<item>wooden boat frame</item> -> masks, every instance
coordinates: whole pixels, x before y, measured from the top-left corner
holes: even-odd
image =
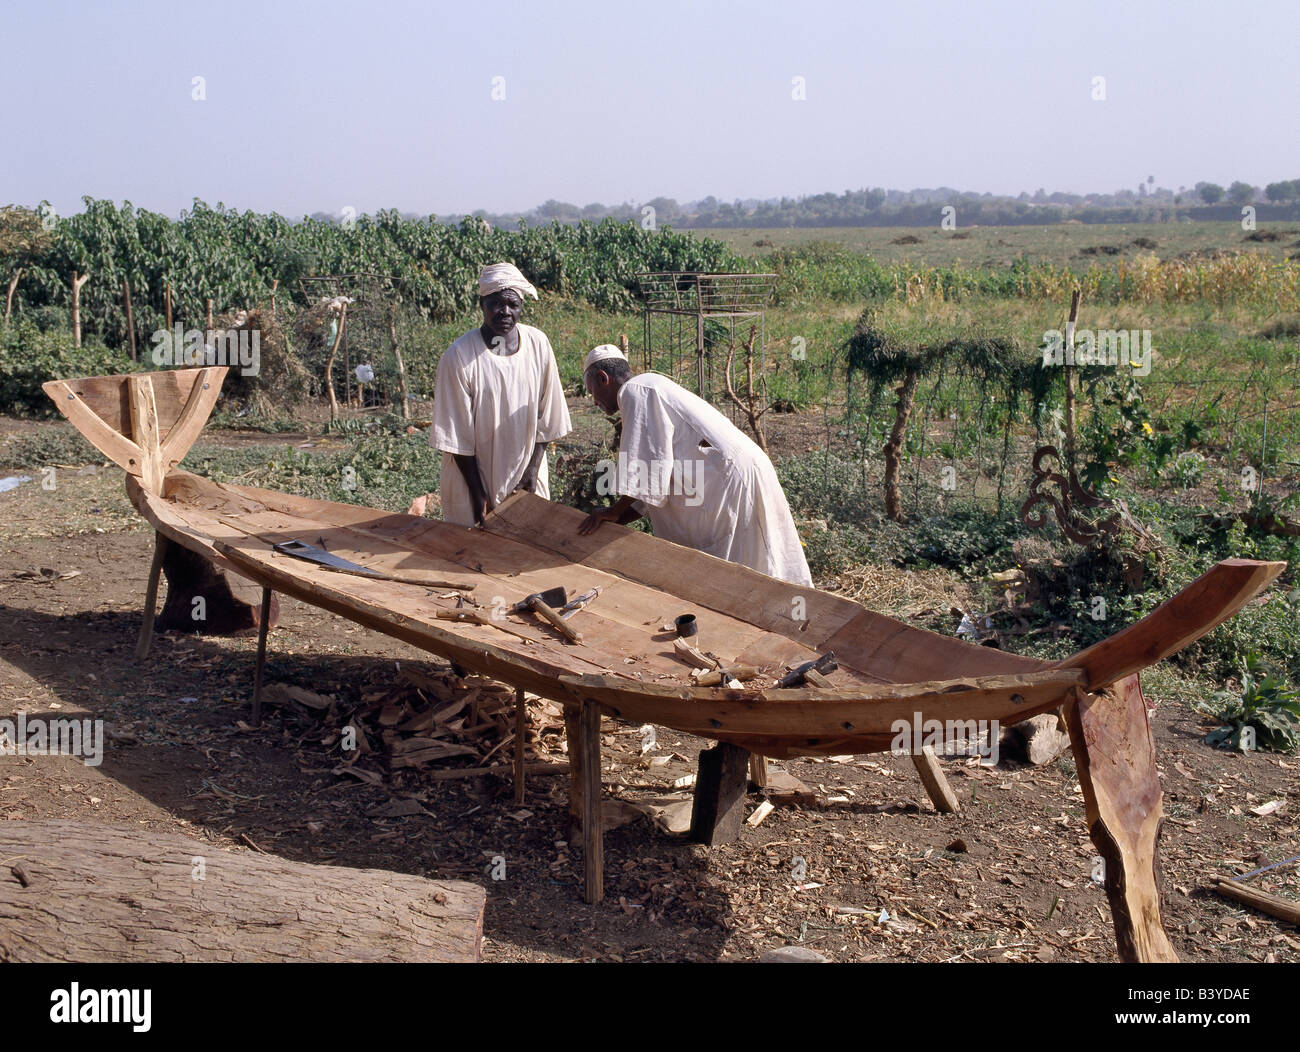
[[[600,716],[664,725],[768,758],[890,751],[898,721],[988,720],[1007,726],[1044,712],[1059,711],[1068,725],[1092,839],[1101,855],[1122,960],[1177,961],[1162,926],[1156,851],[1163,816],[1154,746],[1137,673],[1203,636],[1244,606],[1284,570],[1287,564],[1226,559],[1139,622],[1062,662],[1050,663],[980,647],[903,624],[831,594],[780,582],[741,566],[608,523],[586,537],[576,531],[583,514],[526,493],[512,494],[476,531],[402,514],[211,482],[178,468],[216,403],[226,368],[203,368],[53,381],[43,386],[60,410],[97,448],[126,471],[127,496],[157,532],[138,653],[148,655],[161,568],[168,546],[176,543],[261,587],[262,604],[252,712],[258,722],[271,593],[281,592],[515,686],[517,703],[516,799],[523,799],[523,694],[528,690],[564,705],[571,766],[571,837],[581,828],[587,902],[603,898],[603,846],[600,828]],[[380,573],[440,572],[495,591],[493,606],[511,605],[575,569],[605,587],[595,611],[584,611],[582,624],[598,628],[599,647],[574,647],[540,626],[527,631],[436,618],[437,609],[454,609],[450,596],[413,596],[410,584],[337,573],[278,553],[272,545],[308,532],[330,538],[333,553],[350,551]],[[650,609],[670,614],[682,603],[708,616],[710,645],[729,663],[761,664],[768,672],[832,650],[841,662],[837,689],[691,686]],[[935,676],[945,667],[962,675]]]

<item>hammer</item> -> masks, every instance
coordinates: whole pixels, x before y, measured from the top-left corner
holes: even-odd
[[[572,642],[581,644],[583,640],[582,634],[574,629],[561,618],[554,608],[564,606],[567,598],[565,588],[558,587],[530,595],[512,607],[514,613],[532,612],[543,617]]]
[[[829,652],[813,660],[805,662],[792,669],[775,684],[775,688],[789,688],[812,683],[818,686],[824,686],[815,681],[825,673],[834,671],[839,667],[833,652]]]

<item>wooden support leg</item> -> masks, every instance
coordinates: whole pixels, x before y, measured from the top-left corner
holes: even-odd
[[[148,654],[151,644],[155,621],[158,589],[164,560],[169,542],[163,534],[159,532],[155,534],[155,546],[147,583],[142,624],[136,650],[136,660],[143,660]]]
[[[525,691],[521,688],[516,688],[515,707],[515,736],[514,779],[515,801],[516,805],[524,805],[526,792],[525,779],[526,742],[527,722]]]
[[[913,751],[912,758],[918,774],[931,801],[939,813],[957,813],[960,809],[960,805],[943,772],[935,752],[931,746],[924,746],[920,752]]]
[[[723,742],[712,748],[701,752],[693,802],[690,838],[693,842],[716,846],[734,841],[738,836],[742,822],[748,779],[750,754],[743,748]]]
[[[580,728],[580,709],[566,706],[564,710],[565,730],[570,770],[568,823],[567,838],[570,847],[575,848],[582,843],[583,789],[582,767],[583,758]]]
[[[583,844],[585,876],[585,901],[589,904],[599,904],[603,898],[603,844],[601,796],[600,729],[600,708],[594,701],[583,700],[579,716],[582,764]]]
[[[763,789],[767,787],[768,779],[767,758],[758,754],[750,754],[749,761],[749,780],[754,788]]]
[[[269,628],[272,590],[264,587],[261,596],[261,619],[260,619],[251,722],[255,728],[261,725],[261,699],[268,632]]]
[[[1105,888],[1110,903],[1120,959],[1126,962],[1177,962],[1177,956],[1163,929],[1158,868],[1158,838],[1163,821],[1162,798],[1145,701],[1135,674],[1094,695],[1077,692],[1075,702],[1067,706],[1067,718],[1078,777],[1084,797],[1091,838],[1104,862]]]

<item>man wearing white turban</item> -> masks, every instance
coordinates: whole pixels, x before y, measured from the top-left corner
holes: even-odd
[[[586,390],[606,413],[622,413],[621,441],[613,488],[623,496],[611,507],[592,514],[579,527],[579,533],[589,534],[605,522],[626,524],[648,513],[655,536],[738,563],[793,584],[812,586],[812,579],[788,504],[769,458],[716,408],[665,376],[651,373],[633,374],[624,354],[614,345],[602,345],[589,353],[584,364]]]
[[[443,451],[440,493],[443,520],[468,527],[481,523],[489,512],[513,490],[524,489],[550,499],[545,446],[572,430],[553,350],[544,332],[519,322],[525,294],[537,299],[537,291],[511,263],[498,263],[481,269],[479,288],[483,324],[460,337],[444,352],[437,369],[430,444]],[[416,498],[409,510],[411,514],[425,514],[428,496]]]

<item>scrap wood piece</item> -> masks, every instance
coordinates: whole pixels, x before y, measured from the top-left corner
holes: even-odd
[[[474,883],[430,879],[396,872],[303,863],[255,852],[225,850],[208,841],[133,826],[61,821],[0,821],[0,858],[20,854],[32,880],[27,888],[17,880],[0,880],[0,962],[121,962],[154,961],[471,962],[479,960],[486,892]],[[202,862],[204,880],[193,880],[194,868]],[[382,908],[358,908],[368,903],[382,903]]]
[[[688,792],[680,792],[635,799],[626,802],[648,816],[661,831],[669,835],[678,837],[687,835],[690,831],[693,802],[692,794]]]
[[[1242,884],[1241,882],[1228,877],[1215,878],[1214,888],[1219,894],[1250,906],[1263,912],[1294,925],[1300,926],[1300,904]]]
[[[812,804],[816,802],[816,794],[814,790],[783,768],[769,764],[765,791],[769,799],[778,804]]]
[[[296,685],[282,682],[277,682],[265,686],[262,696],[263,705],[280,705],[295,703],[315,712],[328,712],[338,699],[331,695],[324,695]]]

